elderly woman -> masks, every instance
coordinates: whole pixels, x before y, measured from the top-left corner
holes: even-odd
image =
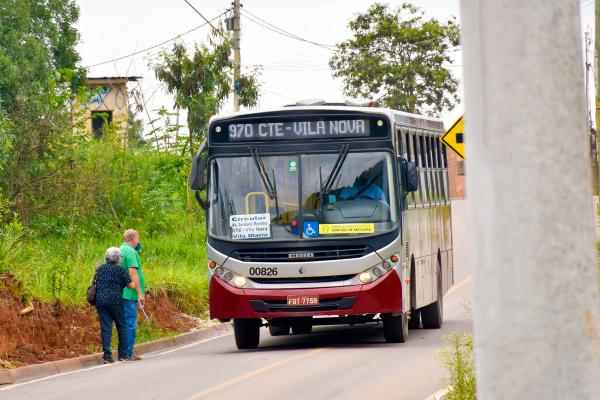
[[[120,267],[121,259],[121,254],[119,249],[114,246],[106,250],[105,257],[106,262],[98,268],[96,284],[96,306],[100,322],[103,356],[105,364],[113,363],[112,354],[110,349],[112,333],[113,321],[115,323],[118,334],[118,352],[119,360],[126,360],[127,341],[122,294],[124,287],[134,288],[135,286],[131,279],[129,274],[125,269]]]

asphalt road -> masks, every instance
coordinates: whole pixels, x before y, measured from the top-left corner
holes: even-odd
[[[471,297],[471,281],[468,277],[448,293],[444,302],[445,321],[441,330],[411,330],[405,344],[388,344],[384,342],[381,326],[319,327],[314,334],[271,338],[265,328],[261,333],[261,346],[258,350],[237,351],[231,334],[145,357],[138,362],[102,366],[0,389],[1,399],[186,399],[190,398],[225,399],[371,399],[423,399],[440,388],[445,373],[436,356],[443,344],[442,336],[454,331],[470,331],[472,320],[468,311]]]
[[[287,399],[315,400],[322,399],[410,399],[421,400],[441,388],[446,373],[436,356],[445,344],[443,336],[456,331],[470,331],[472,326],[470,311],[472,285],[470,275],[464,271],[463,238],[455,236],[455,247],[459,246],[455,259],[456,265],[455,276],[463,277],[448,293],[444,300],[444,325],[440,330],[411,330],[405,344],[389,344],[384,342],[381,325],[360,325],[352,327],[316,327],[314,334],[279,337],[270,337],[266,329],[261,330],[261,346],[258,350],[240,351],[236,349],[232,333],[155,354],[147,355],[142,361],[101,366],[0,388],[0,399],[103,399]],[[458,214],[453,221],[455,225],[461,224],[462,215]]]

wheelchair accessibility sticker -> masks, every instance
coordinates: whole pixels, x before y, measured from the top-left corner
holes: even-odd
[[[304,235],[307,237],[318,237],[319,233],[319,223],[317,222],[304,222]]]

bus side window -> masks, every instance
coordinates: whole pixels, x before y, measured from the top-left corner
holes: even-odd
[[[426,145],[427,166],[428,168],[432,168],[433,167],[432,162],[431,151],[430,138],[429,134],[425,134],[424,137],[424,138]]]
[[[423,186],[422,179],[420,175],[421,163],[421,155],[419,147],[419,141],[416,132],[412,131],[410,134],[412,138],[414,160],[412,161],[416,163],[419,177],[418,191],[414,192],[415,200],[416,205],[422,205],[422,194]]]
[[[448,166],[447,159],[446,147],[443,144],[442,146],[442,165],[444,169],[447,169]]]
[[[438,137],[436,137],[435,140],[437,151],[437,162],[438,168],[443,169],[444,167],[442,160],[442,144]]]
[[[432,161],[431,154],[430,137],[428,133],[424,133],[424,138],[426,151],[427,163],[428,168],[426,174],[428,182],[428,198],[430,203],[433,204],[435,203],[435,199],[434,182],[432,178]]]
[[[434,194],[431,165],[431,150],[429,138],[429,134],[425,132],[423,134],[423,139],[425,143],[425,148],[426,164],[427,168],[426,173],[427,186],[428,194],[428,200],[430,204],[433,204],[435,200],[434,198]]]
[[[437,135],[434,139],[434,145],[436,156],[434,159],[436,163],[437,167],[437,172],[439,196],[439,200],[440,204],[445,204],[445,200],[444,189],[445,188],[444,181],[444,171],[441,162],[441,144]]]
[[[443,174],[445,186],[444,187],[444,196],[447,204],[450,202],[449,193],[449,185],[447,169],[448,165],[447,164],[447,151],[446,146],[441,143],[440,142],[441,153],[441,157],[443,169]]]
[[[431,171],[430,176],[432,180],[432,193],[433,193],[432,197],[435,204],[439,204],[439,198],[437,166],[436,158],[437,156],[437,152],[434,145],[435,144],[434,140],[435,140],[433,135],[428,135],[429,148],[430,150],[431,166],[432,170]]]
[[[444,202],[442,188],[442,184],[441,165],[439,161],[440,157],[439,150],[439,136],[432,136],[432,146],[434,149],[434,161],[436,168],[437,185],[438,201],[441,204],[445,203]]]
[[[422,204],[428,203],[429,199],[428,179],[426,175],[427,169],[427,160],[425,142],[423,135],[423,132],[418,132],[418,141],[420,152],[420,160],[419,164],[421,168],[419,173],[420,179],[420,185],[423,190],[421,191],[422,199]]]
[[[413,162],[414,156],[411,150],[411,138],[407,129],[402,129],[401,136],[402,134],[402,140],[404,155],[405,159],[409,162]],[[415,200],[414,193],[409,193],[407,196],[407,200],[408,206],[414,206]]]
[[[398,145],[397,153],[398,155],[403,157],[407,160],[407,144],[405,138],[401,129],[399,128],[398,127],[396,131],[397,135],[397,147]]]
[[[408,131],[409,130],[403,130],[402,134],[403,136],[403,144],[405,144],[405,149],[404,151],[406,160],[409,162],[413,162],[413,156],[411,148],[410,137]]]

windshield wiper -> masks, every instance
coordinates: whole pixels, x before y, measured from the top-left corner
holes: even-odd
[[[267,173],[265,168],[261,157],[257,148],[249,148],[250,153],[254,160],[256,165],[263,184],[265,188],[270,199],[277,199],[277,194],[276,187],[272,183]]]
[[[347,156],[349,149],[349,144],[342,144],[335,163],[331,171],[326,180],[324,186],[321,179],[320,187],[320,191],[319,195],[321,199],[331,191],[332,187],[336,180],[339,174]],[[320,202],[323,204],[323,201]]]
[[[275,200],[276,216],[276,220],[279,224],[279,215],[278,198],[274,171],[272,169],[273,181],[271,181],[265,168],[262,159],[259,152],[257,148],[251,147],[250,146],[249,150],[254,160],[263,184],[267,192],[268,197],[273,200]]]

